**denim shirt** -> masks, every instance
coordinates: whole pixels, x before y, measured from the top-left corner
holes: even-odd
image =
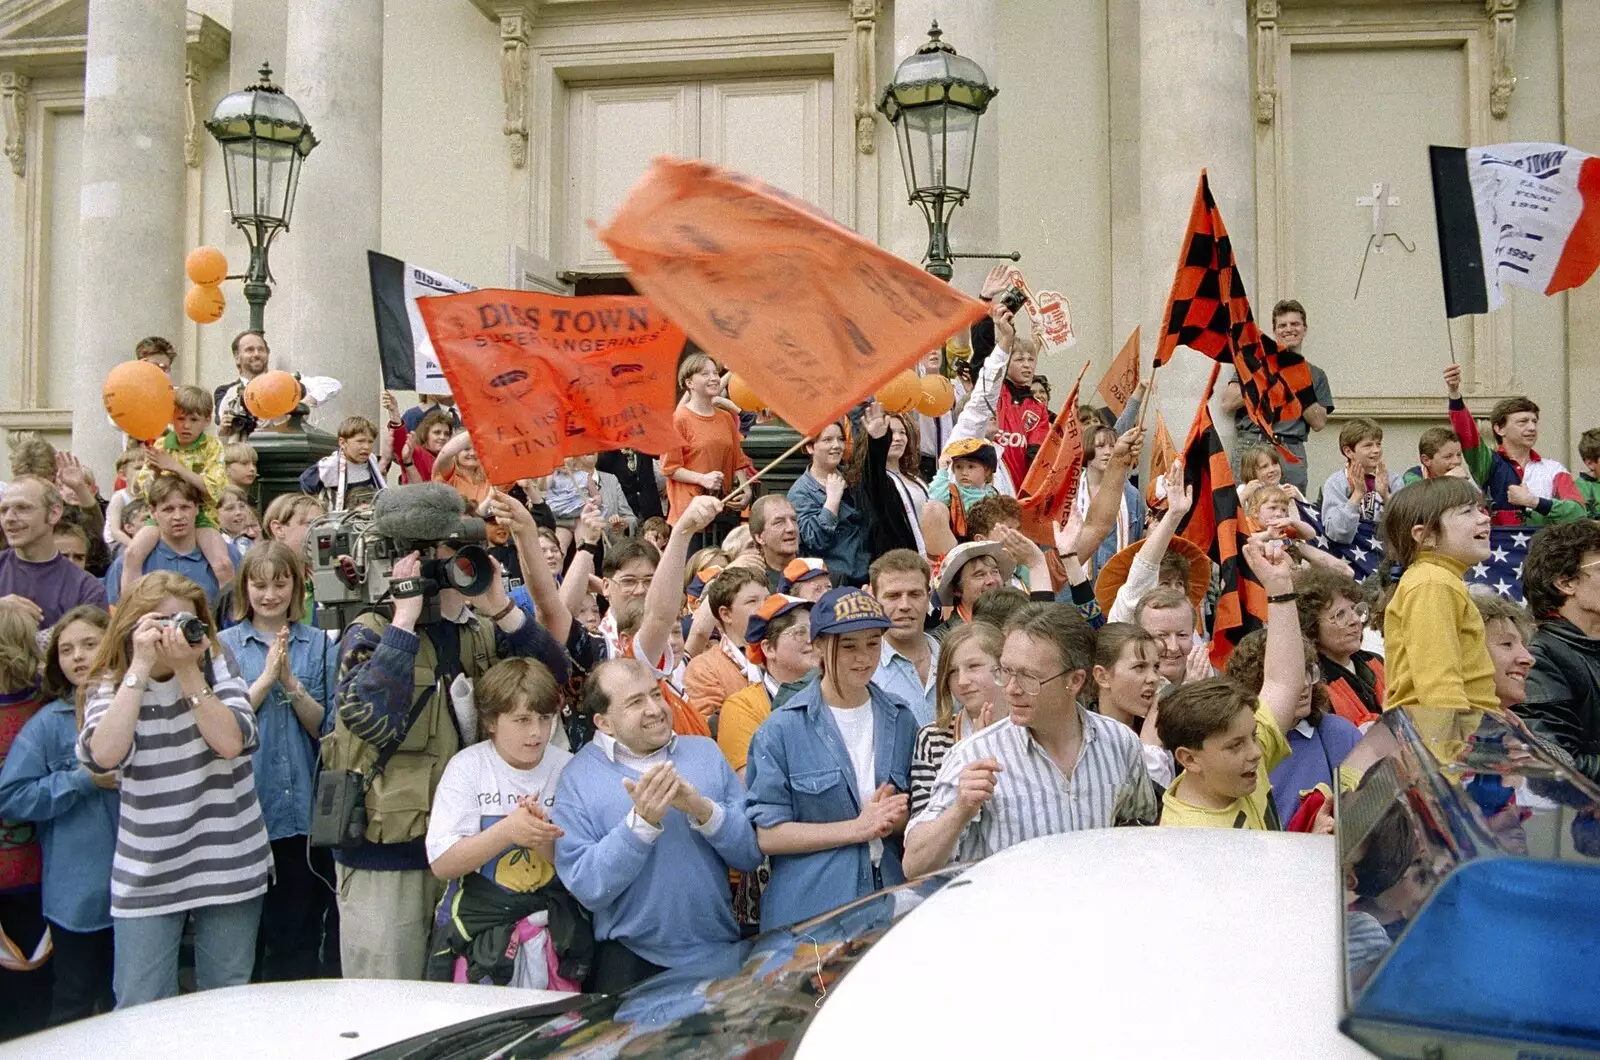
[[[823,698],[819,679],[814,679],[770,715],[752,738],[746,765],[749,817],[758,830],[790,822],[829,823],[853,820],[859,815],[863,801],[845,742]],[[869,845],[865,842],[804,854],[771,856],[771,879],[761,897],[761,930],[766,931],[801,921],[905,880],[901,865],[902,837],[897,834],[884,839],[880,864],[881,884],[874,881]],[[909,793],[911,759],[918,725],[910,709],[878,688],[869,686],[874,724],[875,784],[891,783],[898,793]]]
[[[257,712],[259,745],[252,755],[255,784],[269,840],[309,834],[318,743],[305,731],[281,685],[272,686]],[[325,632],[303,623],[290,625],[289,656],[291,669],[308,694],[324,707],[320,733],[324,735],[332,730],[334,697],[338,666],[338,646]],[[260,632],[247,620],[220,633],[218,638],[233,654],[247,687],[262,675],[275,636]]]
[[[798,477],[787,494],[799,524],[800,555],[824,559],[836,584],[862,585],[866,580],[870,558],[867,515],[852,504],[856,499],[854,490],[847,490],[840,504],[838,517],[826,510],[826,488],[807,470]]]
[[[96,787],[88,770],[80,764],[74,751],[78,733],[73,702],[58,699],[45,706],[23,726],[8,754],[0,774],[0,817],[36,822],[43,853],[43,915],[52,923],[70,931],[85,933],[111,928],[110,881],[118,829],[119,792]]]

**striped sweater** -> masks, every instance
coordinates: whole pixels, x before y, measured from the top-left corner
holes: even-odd
[[[251,899],[266,892],[271,853],[256,792],[249,753],[225,761],[207,745],[190,710],[185,707],[177,680],[148,683],[130,751],[117,768],[121,785],[121,814],[110,885],[113,917],[152,916]],[[257,745],[256,719],[244,683],[224,657],[215,658],[212,673],[215,694],[237,719],[247,753]],[[89,697],[76,755],[93,772],[104,772],[88,753],[89,742],[110,705],[117,686],[105,681]]]

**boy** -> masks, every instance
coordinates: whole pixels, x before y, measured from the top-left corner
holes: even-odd
[[[384,487],[383,471],[377,458],[373,457],[373,447],[380,437],[376,426],[364,416],[355,415],[346,418],[338,428],[336,452],[320,460],[301,474],[299,484],[304,493],[318,497],[330,511],[354,510],[370,505],[377,492]]]
[[[1383,460],[1383,430],[1374,420],[1359,418],[1348,422],[1339,434],[1340,451],[1346,462],[1345,467],[1333,473],[1323,485],[1322,510],[1325,537],[1330,541],[1342,544],[1353,543],[1363,523],[1374,525],[1381,519],[1384,504],[1390,495],[1403,487],[1400,475],[1388,471]]]
[[[707,587],[701,606],[707,608],[721,636],[720,644],[699,653],[690,660],[684,675],[685,691],[690,702],[707,721],[714,718],[725,700],[752,684],[762,681],[761,667],[747,656],[743,649],[748,622],[769,595],[765,573],[746,567],[728,567],[716,576]]]
[[[1597,465],[1600,465],[1600,428],[1592,428],[1583,432],[1579,442],[1579,456],[1586,470],[1578,474],[1575,483],[1584,501],[1587,510],[1591,517],[1600,517],[1600,477],[1597,477]]]
[[[984,500],[1000,493],[994,483],[999,462],[997,451],[991,443],[979,438],[967,438],[950,443],[941,456],[941,467],[929,489],[930,500],[924,504],[920,520],[929,557],[941,556],[970,538],[967,513]]]
[[[1533,448],[1538,438],[1539,406],[1524,395],[1500,400],[1491,408],[1490,421],[1494,447],[1482,440],[1476,422],[1461,396],[1461,365],[1453,364],[1444,369],[1450,420],[1463,447],[1464,461],[1474,481],[1488,493],[1493,525],[1505,526],[1532,525],[1538,526],[1575,521],[1588,517],[1584,501],[1575,482],[1561,463],[1541,457]]]
[[[170,378],[172,365],[175,359],[175,351],[169,340],[159,336],[151,336],[140,340],[135,347],[135,360],[146,361],[155,365]]]
[[[812,602],[795,596],[774,594],[767,597],[749,620],[743,640],[761,658],[763,679],[728,697],[720,709],[717,743],[734,770],[743,780],[750,742],[755,732],[770,714],[775,702],[783,702],[814,673],[819,661],[809,634],[809,619]]]
[[[825,562],[817,558],[796,558],[788,563],[783,569],[777,593],[802,598],[814,603],[832,587],[830,573]]]
[[[212,416],[213,398],[199,387],[184,385],[174,389],[174,414],[171,427],[153,447],[146,450],[145,466],[137,472],[130,490],[133,497],[144,500],[154,514],[159,503],[153,500],[155,484],[166,476],[175,476],[194,489],[198,509],[192,530],[216,584],[229,585],[234,577],[232,554],[220,530],[215,504],[227,484],[222,442],[205,432]],[[127,545],[119,571],[123,582],[114,588],[108,583],[108,593],[125,594],[140,576],[162,537],[156,524],[160,520],[152,520],[138,530]]]
[[[1402,473],[1402,481],[1406,485],[1429,478],[1436,478],[1458,473],[1456,469],[1463,464],[1463,453],[1461,443],[1452,427],[1439,425],[1428,428],[1422,432],[1418,442],[1419,464]]]
[[[663,516],[651,516],[644,521],[640,528],[640,537],[654,546],[659,550],[664,550],[670,537],[671,527]]]
[[[187,479],[176,475],[162,473],[149,486],[148,503],[154,526],[142,527],[135,539],[135,544],[149,532],[155,536],[155,543],[135,566],[132,545],[114,560],[105,577],[107,599],[112,605],[144,574],[159,570],[176,572],[196,582],[214,602],[220,585],[228,584],[215,576],[215,565],[205,553],[200,543],[198,522],[205,498],[201,490]],[[211,528],[210,532],[227,552],[230,570],[241,556],[225,542],[217,530]]]
[[[225,445],[223,451],[223,459],[229,484],[250,492],[258,477],[258,453],[252,445],[242,442]]]
[[[1281,546],[1249,542],[1242,548],[1245,560],[1265,591],[1269,600],[1263,686],[1258,697],[1229,678],[1212,678],[1181,684],[1160,703],[1160,740],[1183,770],[1163,795],[1161,825],[1277,830],[1280,826],[1271,798],[1270,771],[1290,755],[1285,733],[1293,726],[1306,689],[1306,661],[1293,586],[1291,562]],[[1331,816],[1318,821],[1318,831],[1332,832]]]

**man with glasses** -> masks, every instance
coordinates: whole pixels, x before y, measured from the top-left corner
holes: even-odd
[[[1159,804],[1144,765],[1138,737],[1125,726],[1082,708],[1076,700],[1092,660],[1094,633],[1075,608],[1062,604],[1031,604],[1020,609],[1008,623],[998,676],[1010,708],[1009,717],[956,745],[945,759],[926,808],[907,825],[903,866],[908,878],[932,872],[953,860],[976,861],[1037,836],[1124,824],[1154,824]]]

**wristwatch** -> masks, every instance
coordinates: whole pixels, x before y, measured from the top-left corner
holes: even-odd
[[[143,687],[147,679],[141,677],[130,670],[125,676],[122,682],[122,686],[129,689],[138,689]]]

